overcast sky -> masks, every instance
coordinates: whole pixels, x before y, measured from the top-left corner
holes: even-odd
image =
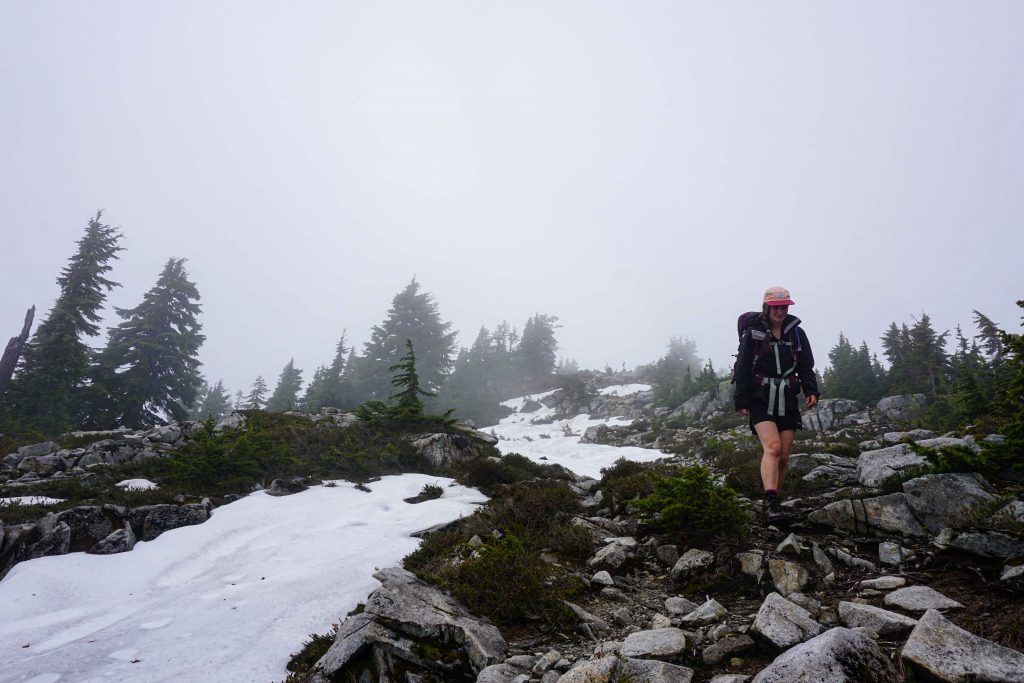
[[[559,316],[561,353],[588,367],[632,365],[657,359],[671,336],[691,337],[719,368],[731,363],[737,313],[759,307],[762,290],[775,283],[790,288],[822,367],[839,331],[876,349],[886,325],[929,313],[940,330],[969,322],[977,307],[1008,329],[1019,330],[1024,244],[1024,2],[1005,2],[473,2],[201,1],[147,2],[0,0],[0,228],[3,257],[0,328],[3,340],[17,332],[29,304],[44,318],[58,293],[55,278],[96,209],[125,234],[110,305],[135,306],[170,256],[184,257],[203,298],[204,373],[235,391],[261,373],[272,383],[291,356],[308,381],[316,365],[329,361],[342,328],[360,345],[414,273],[468,346],[480,328],[506,320],[518,326],[536,311]]]

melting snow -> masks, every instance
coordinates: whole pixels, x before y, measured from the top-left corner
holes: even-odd
[[[116,486],[129,490],[151,490],[159,488],[158,484],[146,479],[129,479],[117,483]]]
[[[42,496],[19,496],[15,497],[10,497],[0,498],[0,506],[7,505],[50,505],[64,502],[64,499],[60,499]]]
[[[645,384],[628,384],[626,385],[615,385],[606,387],[599,391],[600,395],[611,396],[617,396],[621,397],[636,394],[642,392],[651,390],[652,386]]]

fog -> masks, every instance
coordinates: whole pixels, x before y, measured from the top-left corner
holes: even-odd
[[[592,368],[633,366],[662,356],[670,336],[693,338],[701,355],[726,368],[736,347],[735,316],[758,306],[767,285],[788,286],[822,366],[839,332],[876,350],[885,326],[928,313],[939,331],[969,322],[977,308],[1008,329],[1019,330],[1024,216],[1024,4],[1017,2],[790,3],[430,2],[57,2],[4,0],[0,47],[0,242],[3,254],[0,337],[15,335],[30,304],[42,321],[57,295],[56,277],[96,209],[125,233],[108,308],[136,306],[169,256],[183,257],[203,299],[203,373],[237,391],[262,373],[271,384],[292,356],[308,381],[316,365],[329,362],[342,329],[359,346],[414,274],[469,346],[481,325],[521,324],[537,311],[560,317],[559,354]]]

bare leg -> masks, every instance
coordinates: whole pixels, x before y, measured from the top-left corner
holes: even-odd
[[[778,466],[778,486],[781,488],[787,472],[789,456],[791,451],[795,435],[795,430],[784,430],[779,433],[781,444],[781,451]]]
[[[781,484],[780,472],[785,473],[785,463],[780,464],[783,446],[776,424],[769,420],[755,424],[754,428],[760,440],[763,450],[763,454],[760,469],[761,476],[764,489],[778,489]]]

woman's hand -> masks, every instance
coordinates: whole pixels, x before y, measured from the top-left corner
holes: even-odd
[[[806,404],[808,409],[812,408],[816,405],[818,401],[818,397],[815,395],[808,395],[806,398]]]
[[[742,408],[738,411],[740,415],[745,416],[743,417],[749,416],[749,409],[745,408]]]

